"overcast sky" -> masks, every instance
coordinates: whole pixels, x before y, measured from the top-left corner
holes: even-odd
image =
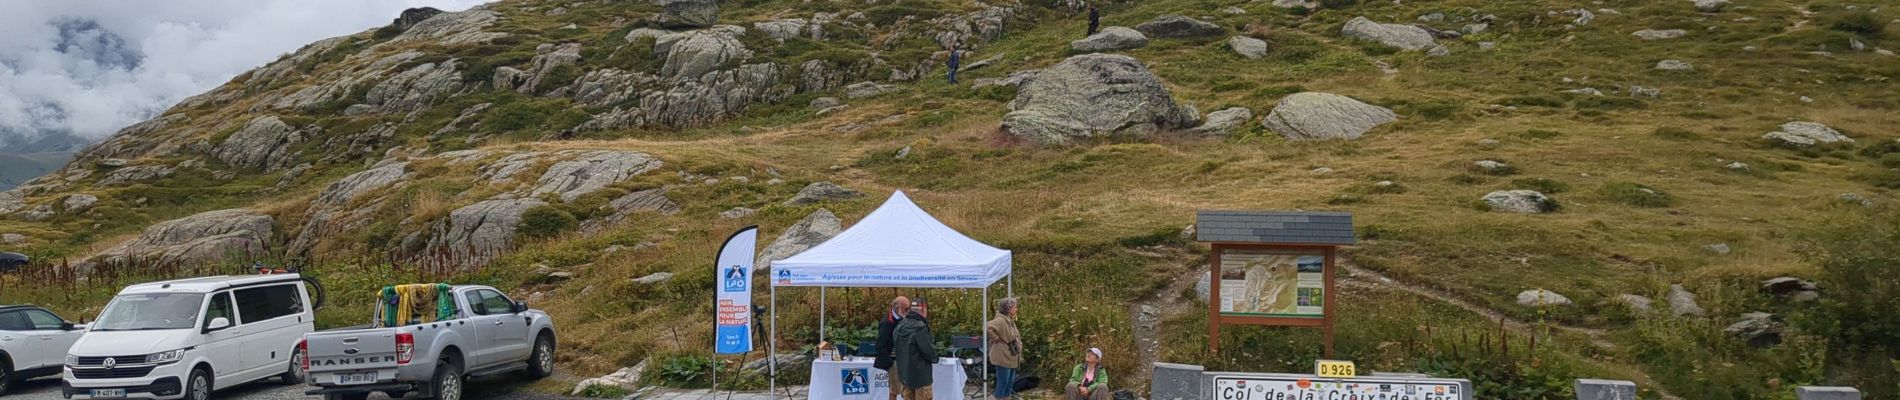
[[[42,132],[67,131],[96,141],[129,124],[148,119],[182,99],[220,85],[239,73],[262,65],[311,42],[386,25],[407,7],[430,6],[451,11],[464,10],[485,0],[0,0],[0,135],[36,135]]]

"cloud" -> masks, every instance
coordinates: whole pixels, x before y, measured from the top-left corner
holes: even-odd
[[[92,140],[102,139],[122,127],[152,117],[182,99],[216,87],[236,75],[269,62],[308,43],[386,25],[406,8],[428,6],[455,12],[488,0],[172,0],[162,1],[62,0],[58,1],[0,1],[0,55],[0,148],[10,141],[30,140],[44,134],[68,133]]]

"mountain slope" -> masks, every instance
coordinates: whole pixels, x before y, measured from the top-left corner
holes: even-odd
[[[506,1],[459,14],[413,11],[387,28],[317,42],[85,150],[66,168],[0,198],[0,232],[28,233],[24,251],[122,281],[238,268],[250,259],[303,263],[337,289],[325,325],[364,319],[367,289],[401,279],[495,283],[557,314],[566,328],[564,364],[586,372],[703,356],[711,275],[703,266],[725,233],[755,223],[775,237],[798,221],[835,213],[847,223],[869,211],[892,189],[907,189],[933,215],[985,242],[1015,251],[1032,370],[1053,377],[1085,346],[1131,355],[1139,350],[1126,303],[1146,298],[1198,273],[1206,252],[1179,235],[1197,209],[1352,210],[1360,228],[1348,261],[1519,319],[1601,329],[1607,338],[1545,333],[1529,360],[1466,350],[1453,336],[1500,335],[1492,320],[1405,291],[1355,286],[1342,299],[1340,354],[1377,368],[1479,376],[1526,398],[1560,398],[1571,377],[1635,378],[1685,398],[1753,398],[1787,391],[1771,383],[1880,382],[1893,376],[1835,352],[1812,368],[1786,354],[1810,354],[1836,336],[1809,325],[1794,326],[1778,348],[1750,349],[1719,331],[1744,312],[1765,310],[1803,319],[1827,313],[1759,293],[1759,280],[1788,275],[1820,280],[1817,263],[1796,250],[1809,229],[1880,218],[1900,177],[1885,160],[1898,151],[1900,59],[1887,54],[1890,13],[1837,2],[1745,1],[1708,13],[1687,2],[1608,2],[1583,10],[1564,2],[1323,2],[1311,10],[1254,2],[1130,2],[1104,5],[1103,26],[1136,26],[1169,13],[1207,20],[1219,33],[1178,38],[1149,27],[1146,46],[1117,52],[1137,62],[1071,56],[1086,21],[1068,4],[906,0],[862,6],[823,1],[749,1],[720,4],[715,27],[645,2]],[[1300,371],[1318,356],[1313,331],[1232,328],[1231,354],[1205,355],[1205,315],[1162,316],[1161,360],[1252,370]],[[1304,92],[1333,93],[1392,113],[1357,139],[1306,141],[1262,125],[1333,126],[1357,113],[1315,116],[1282,99]],[[1344,33],[1356,16],[1380,23],[1416,23],[1434,45],[1406,51]],[[94,279],[76,297],[28,287],[0,289],[0,302],[32,301],[78,312],[97,305],[115,281]],[[933,292],[945,331],[974,332],[982,317],[974,294]],[[1792,148],[1762,138],[1792,121],[1817,121],[1853,140]],[[1674,283],[1699,296],[1704,318],[1629,310],[1624,294],[1667,302]],[[1511,214],[1482,198],[1512,188],[1538,190],[1557,202],[1555,213]],[[789,307],[781,313],[787,348],[816,341],[813,307]],[[887,290],[844,290],[826,303],[846,319],[878,307]],[[1195,130],[1183,111],[1236,108],[1252,114],[1230,130]],[[806,184],[829,181],[868,195],[810,204],[787,204]],[[1048,147],[1015,124],[1027,109],[1049,131],[1089,134]],[[1518,305],[1519,293],[1537,288],[1565,295],[1570,306]],[[941,63],[959,43],[965,69],[957,86],[943,82]],[[1076,88],[1049,87],[1054,75],[1017,73],[1074,64]],[[1267,42],[1265,56],[1250,59],[1229,49],[1232,35]],[[180,219],[211,228],[187,233],[146,227]],[[815,293],[786,290],[784,304],[816,304]],[[856,322],[832,324],[834,338],[865,334]],[[1116,356],[1110,366],[1135,372],[1137,356]],[[1647,39],[1637,32],[1678,30],[1679,37]]]

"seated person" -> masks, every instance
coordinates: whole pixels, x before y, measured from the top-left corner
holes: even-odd
[[[1097,348],[1091,348],[1084,354],[1084,362],[1075,367],[1066,388],[1065,400],[1107,400],[1111,398],[1110,390],[1107,385],[1109,377],[1107,373],[1100,364],[1103,352]]]

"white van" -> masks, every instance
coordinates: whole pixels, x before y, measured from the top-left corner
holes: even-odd
[[[314,331],[315,306],[310,302],[310,290],[299,274],[274,275],[224,276],[148,283],[126,287],[106,307],[67,355],[63,391],[67,398],[90,399],[133,398],[207,400],[213,391],[278,376],[288,384],[303,383],[299,346],[302,335]]]

